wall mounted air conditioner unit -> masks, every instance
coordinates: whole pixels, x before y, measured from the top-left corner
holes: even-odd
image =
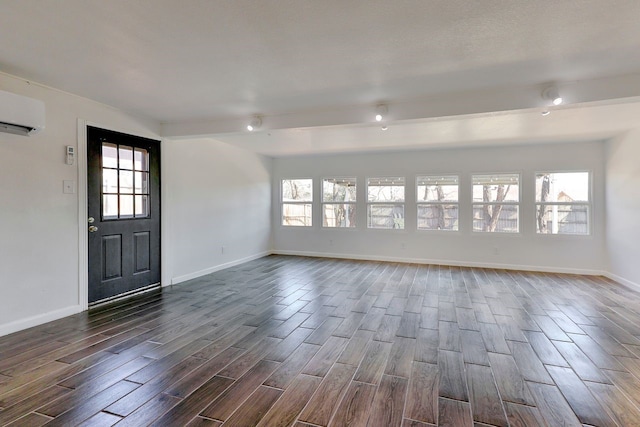
[[[45,128],[45,106],[43,101],[34,99],[4,91],[0,91],[0,132],[4,132],[28,136],[39,132]]]

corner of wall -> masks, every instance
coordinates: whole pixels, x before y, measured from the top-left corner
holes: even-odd
[[[607,277],[623,284],[640,289],[640,269],[637,265],[637,260],[640,255],[640,223],[637,219],[640,208],[640,165],[637,160],[640,156],[640,130],[635,129],[606,141],[605,152],[605,244]]]

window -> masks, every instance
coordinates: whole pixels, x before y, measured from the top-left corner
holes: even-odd
[[[308,227],[312,226],[313,179],[283,179],[281,184],[282,204],[282,226],[304,226]]]
[[[141,218],[148,218],[150,214],[149,191],[149,155],[146,149],[103,142],[102,147],[102,220]]]
[[[416,180],[417,200],[417,228],[421,230],[437,230],[458,231],[458,213],[459,209],[458,202],[458,176],[418,176]]]
[[[536,173],[536,225],[537,233],[544,234],[562,234],[589,235],[589,172],[560,172],[558,173]]]
[[[322,182],[322,199],[323,227],[349,228],[356,226],[356,177],[349,178],[325,178]]]
[[[368,228],[383,229],[404,229],[404,209],[405,177],[385,177],[383,178],[368,178],[367,183],[367,223]]]
[[[473,232],[488,232],[515,233],[519,232],[519,174],[485,174],[472,176],[473,194]]]

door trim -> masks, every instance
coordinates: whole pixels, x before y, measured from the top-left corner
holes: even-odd
[[[144,135],[126,130],[118,129],[84,119],[78,117],[77,124],[77,154],[76,159],[78,178],[77,192],[78,200],[78,304],[83,312],[89,310],[88,295],[88,239],[87,226],[88,210],[87,147],[87,126],[90,126],[140,137],[154,139],[160,141],[160,150],[161,152],[164,139],[154,135]],[[165,268],[164,256],[165,238],[166,221],[165,216],[165,185],[161,185],[160,203],[160,246],[161,286],[171,283],[165,278],[168,272]],[[160,179],[162,180],[164,156],[160,155]]]
[[[85,120],[78,118],[77,133],[78,138],[77,145],[77,154],[76,159],[78,170],[78,183],[77,187],[78,195],[78,221],[79,231],[78,236],[79,240],[78,245],[79,250],[78,269],[79,267],[78,280],[79,285],[78,294],[78,303],[83,311],[88,310],[88,235],[87,231],[88,205],[87,195],[88,191],[87,184],[87,126],[90,124]]]

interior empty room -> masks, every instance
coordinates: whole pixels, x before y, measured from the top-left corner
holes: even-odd
[[[640,58],[640,3],[628,0],[542,1],[347,1],[61,0],[56,2],[0,0],[0,425],[18,426],[460,426],[639,426],[640,422]]]

